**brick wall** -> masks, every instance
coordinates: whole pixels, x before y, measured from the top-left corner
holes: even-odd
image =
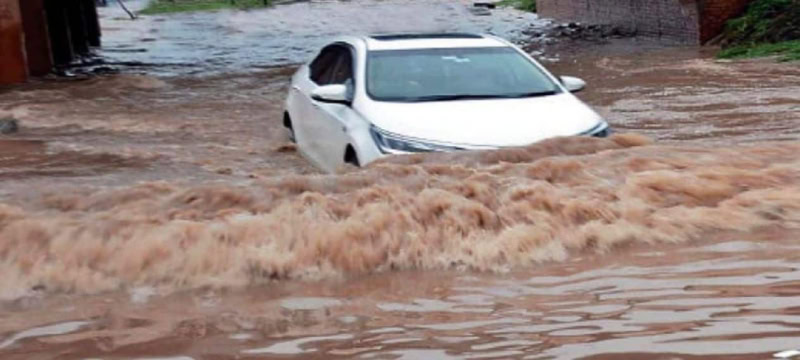
[[[726,21],[731,18],[740,15],[745,9],[750,0],[704,0],[701,4],[702,19],[700,23],[701,31],[699,36],[701,44],[708,41],[719,35],[724,28]]]
[[[537,6],[540,15],[564,21],[575,21],[598,24],[610,24],[636,31],[640,35],[657,37],[675,40],[684,43],[702,43],[716,36],[723,27],[726,20],[740,13],[750,0],[537,0]]]
[[[31,76],[39,76],[44,75],[50,72],[53,66],[45,10],[43,0],[20,0],[20,5],[28,65],[28,69]]]
[[[0,0],[0,84],[15,83],[25,81],[27,77],[27,70],[24,47],[21,17],[18,0]]]

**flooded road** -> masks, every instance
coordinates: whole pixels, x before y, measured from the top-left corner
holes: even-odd
[[[20,132],[0,139],[0,359],[267,359],[293,357],[334,359],[767,359],[774,353],[800,347],[798,243],[800,232],[800,165],[797,121],[800,103],[800,67],[767,60],[716,62],[708,49],[665,47],[635,39],[597,45],[567,43],[551,48],[554,72],[587,78],[590,87],[580,96],[600,111],[621,134],[609,139],[577,138],[551,140],[522,149],[391,158],[364,169],[347,168],[337,175],[321,175],[297,154],[281,127],[282,99],[293,66],[277,66],[301,58],[323,40],[314,35],[321,28],[299,26],[302,18],[327,13],[346,19],[352,12],[419,11],[407,24],[376,19],[329,24],[329,33],[391,30],[442,25],[430,19],[448,19],[445,30],[499,29],[511,38],[522,25],[543,21],[505,9],[479,18],[458,2],[354,1],[291,4],[267,10],[145,18],[130,26],[156,35],[125,31],[127,22],[105,13],[107,54],[119,62],[193,64],[189,66],[126,66],[121,74],[78,80],[46,80],[0,90],[0,115],[20,119]],[[228,43],[198,34],[235,23],[229,44],[246,44],[255,56],[223,51]],[[292,33],[267,39],[273,13],[285,22],[298,22]],[[279,44],[289,38],[295,51]]]
[[[164,74],[198,74],[241,72],[279,65],[290,65],[305,62],[322,46],[333,37],[344,35],[407,32],[471,32],[495,34],[510,39],[523,39],[522,31],[532,28],[545,27],[552,21],[539,19],[534,13],[526,13],[503,7],[493,10],[490,16],[473,15],[472,1],[460,0],[356,0],[343,2],[314,0],[294,2],[265,10],[237,11],[222,11],[211,13],[172,14],[164,16],[146,16],[132,23],[117,7],[104,9],[101,14],[105,33],[103,54],[113,63],[149,65],[146,72]],[[130,2],[133,9],[142,8],[146,2],[139,0]]]
[[[662,140],[699,140],[703,143],[735,143],[774,140],[797,140],[800,136],[797,122],[800,111],[800,69],[794,64],[776,65],[772,59],[747,60],[734,63],[713,59],[716,50],[712,48],[685,48],[675,47],[658,49],[657,45],[644,40],[616,41],[603,47],[604,51],[596,52],[576,49],[568,44],[561,50],[572,57],[549,66],[556,72],[574,74],[583,78],[592,86],[582,97],[615,123],[616,128],[622,131],[633,131]]]
[[[626,254],[608,255],[600,261],[580,257],[563,263],[538,266],[536,271],[514,272],[500,276],[454,272],[401,272],[366,276],[308,286],[295,283],[276,283],[242,292],[199,290],[161,297],[153,288],[132,288],[129,292],[79,298],[65,295],[17,302],[0,326],[11,334],[0,346],[7,359],[29,359],[31,349],[46,349],[60,358],[149,359],[273,359],[296,356],[319,359],[502,359],[514,358],[548,359],[769,359],[774,351],[797,347],[798,330],[795,300],[800,287],[796,241],[786,241],[787,236],[797,237],[797,232],[767,231],[748,240],[703,241],[688,249],[684,246],[633,247]],[[26,333],[15,333],[9,329],[28,329]],[[724,234],[735,240],[742,234]]]

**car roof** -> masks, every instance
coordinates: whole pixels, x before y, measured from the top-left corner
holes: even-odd
[[[428,49],[435,48],[487,47],[506,47],[510,45],[502,40],[492,36],[486,35],[467,33],[402,33],[398,34],[384,34],[365,36],[361,39],[366,43],[367,51],[392,50]]]

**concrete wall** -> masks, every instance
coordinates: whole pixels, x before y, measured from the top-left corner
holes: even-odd
[[[750,0],[538,0],[537,5],[540,15],[566,21],[575,21],[599,24],[610,24],[633,30],[642,35],[670,39],[684,43],[702,43],[709,40],[719,34],[728,19],[741,13]]]
[[[21,15],[18,0],[0,0],[0,84],[5,83],[9,83],[22,82],[26,80],[28,75],[25,55]]]
[[[28,75],[37,76],[44,75],[52,71],[54,65],[67,65],[80,56],[89,53],[92,48],[100,45],[100,27],[94,0],[0,0],[0,84],[24,82]]]

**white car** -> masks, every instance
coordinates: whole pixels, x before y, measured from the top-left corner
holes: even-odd
[[[608,124],[595,112],[571,93],[583,90],[585,84],[582,80],[570,77],[557,78],[522,50],[502,39],[487,35],[463,34],[401,34],[339,38],[325,46],[311,62],[301,67],[293,76],[284,114],[284,125],[304,156],[323,170],[333,172],[346,163],[361,166],[387,155],[437,151],[447,151],[524,146],[547,138],[578,135],[607,136],[610,131]]]

